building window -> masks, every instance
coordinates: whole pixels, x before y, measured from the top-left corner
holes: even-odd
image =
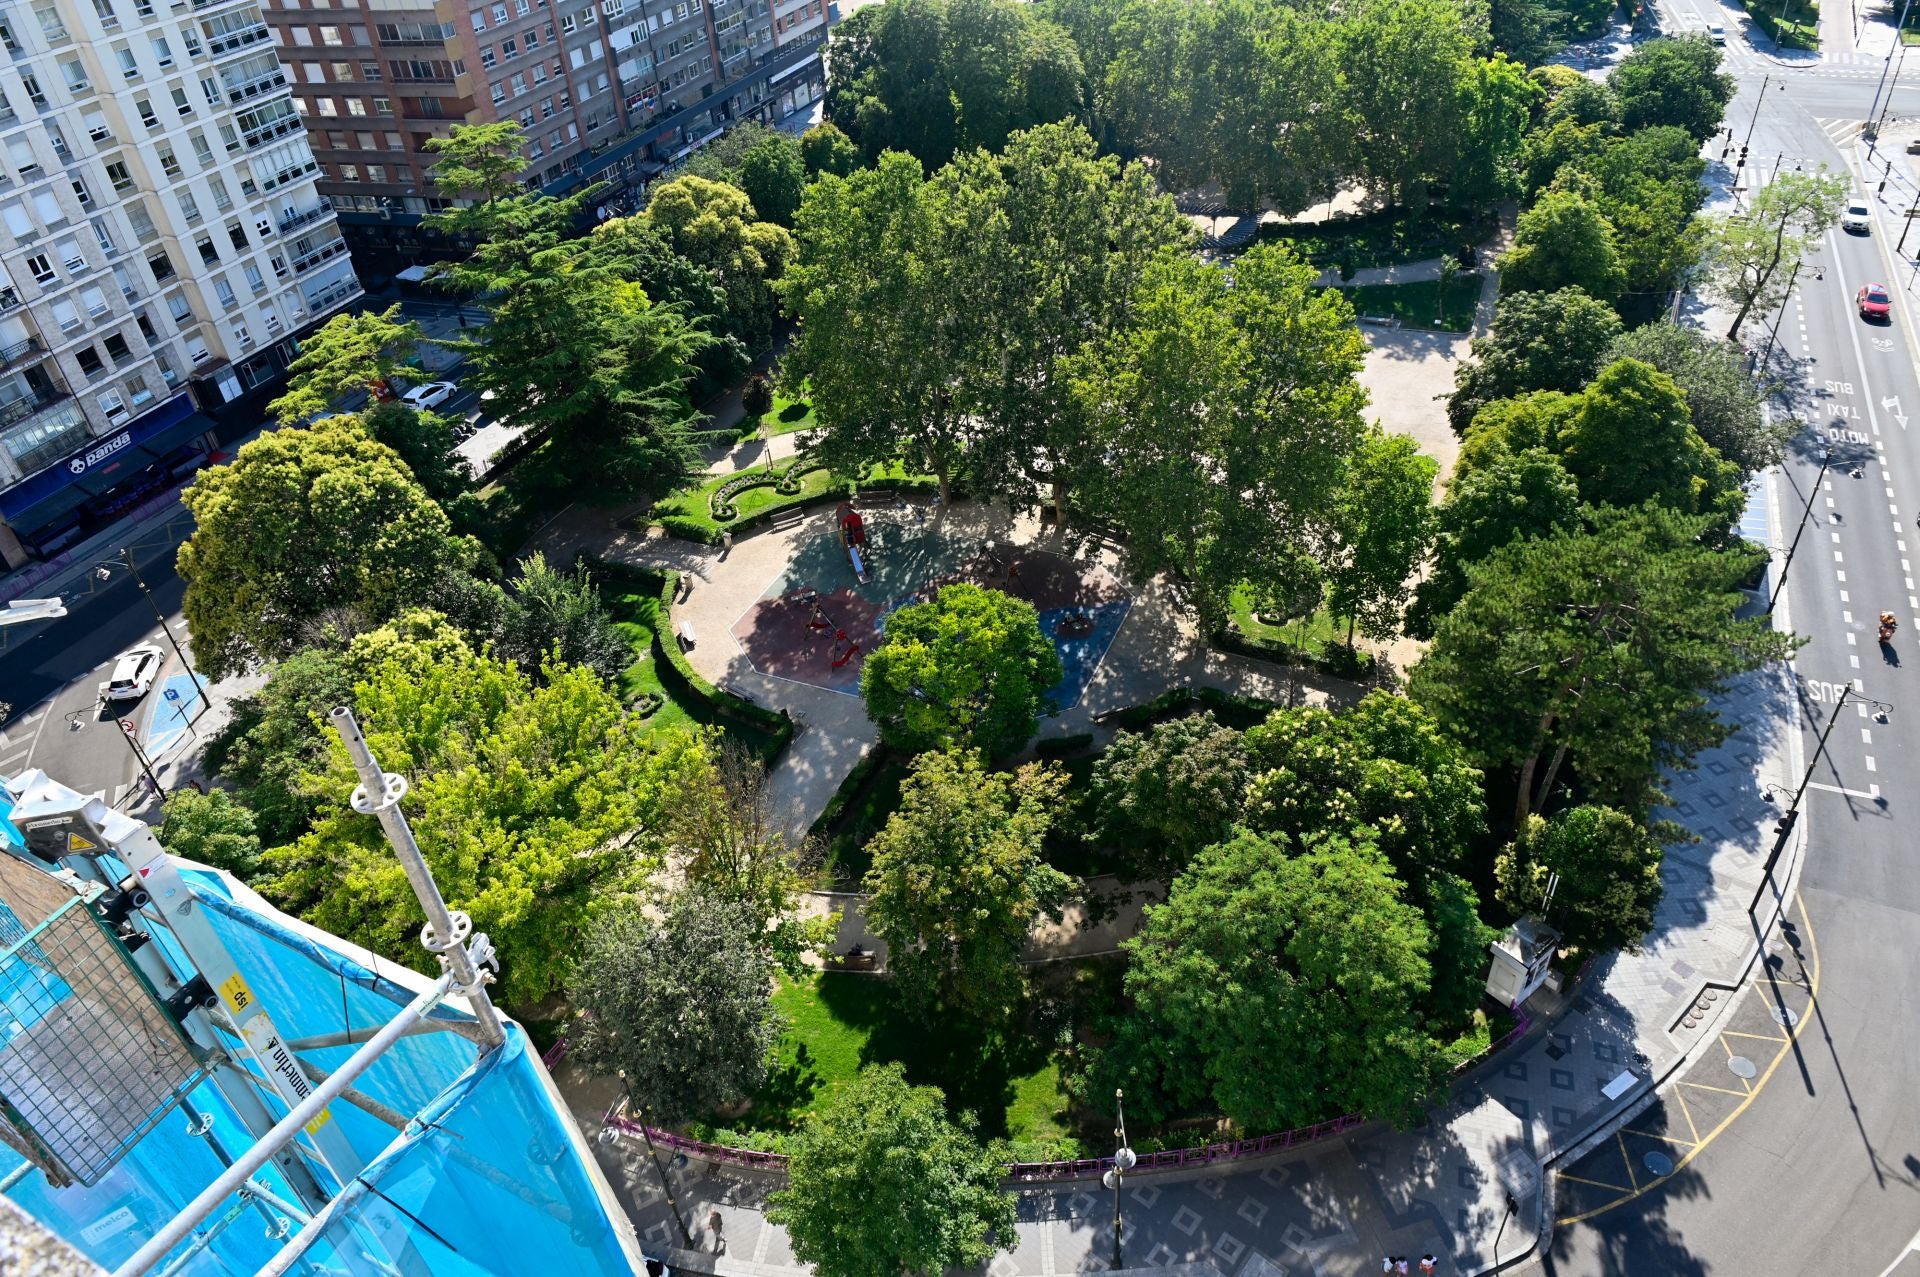
[[[502,57],[510,60],[520,55],[517,41],[510,37],[502,41],[501,47]]]
[[[150,38],[150,46],[153,54],[159,66],[163,68],[172,67],[174,60],[169,44],[163,36],[155,35]]]
[[[367,181],[374,183],[385,183],[387,179],[384,165],[367,165],[366,170]]]
[[[116,390],[109,390],[98,396],[97,402],[104,415],[111,421],[117,421],[126,415],[127,409],[121,394]]]
[[[194,108],[183,86],[171,86],[170,93],[178,114],[183,118],[193,114]]]
[[[350,82],[354,80],[354,65],[350,62],[331,62],[330,67],[332,77],[335,82]]]
[[[47,254],[35,254],[28,257],[26,263],[29,270],[37,282],[44,286],[52,283],[59,278]]]
[[[175,277],[175,271],[168,255],[164,252],[159,252],[149,257],[148,261],[149,269],[157,283],[163,283]],[[33,259],[29,259],[30,266]]]
[[[314,98],[314,106],[320,116],[327,118],[335,118],[338,113],[336,105],[333,99],[329,97]]]
[[[222,306],[230,309],[237,305],[237,298],[233,288],[228,281],[223,279],[216,279],[214,284],[216,295]]]
[[[502,84],[495,82],[490,87],[491,100],[496,105],[503,104],[507,99],[507,93]]]
[[[182,169],[173,150],[168,146],[163,144],[156,149],[164,173],[169,177],[177,177],[181,175]]]
[[[321,43],[326,46],[333,47],[339,47],[343,45],[340,27],[324,25],[318,28]]]
[[[76,361],[79,366],[89,377],[97,375],[104,370],[104,363],[98,352],[93,346],[89,345],[78,350],[75,354]]]
[[[169,295],[167,301],[169,312],[176,323],[188,323],[192,317],[191,307],[184,294],[176,292]]]
[[[378,82],[383,79],[380,63],[376,61],[364,61],[360,63],[361,79],[370,82]]]
[[[393,114],[390,98],[382,97],[376,97],[371,100],[374,113],[378,115],[389,115]]]
[[[103,345],[109,357],[114,360],[116,364],[124,362],[129,359],[130,355],[129,345],[124,336],[116,333],[108,336],[104,339]]]
[[[118,64],[124,77],[128,79],[136,79],[141,75],[135,56],[127,45],[116,45],[113,50]]]
[[[152,393],[149,389],[145,377],[141,374],[135,373],[127,378],[124,384],[133,405],[139,407],[151,401],[153,397]]]
[[[481,49],[480,62],[484,69],[492,69],[496,64],[496,55],[493,47],[489,46]]]
[[[339,168],[341,181],[356,182],[360,180],[359,167],[353,164],[341,164]]]
[[[485,32],[488,28],[485,12],[481,10],[475,10],[471,15],[472,28],[475,33]]]
[[[203,236],[196,241],[196,248],[204,264],[211,265],[219,264],[220,258],[211,237]]]

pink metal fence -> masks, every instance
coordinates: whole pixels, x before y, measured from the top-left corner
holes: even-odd
[[[1133,1173],[1199,1166],[1296,1148],[1353,1128],[1365,1121],[1360,1115],[1351,1114],[1307,1127],[1252,1139],[1193,1148],[1164,1150],[1139,1156]],[[656,1146],[670,1148],[717,1163],[757,1169],[782,1169],[787,1161],[786,1155],[713,1145],[656,1128],[644,1128]],[[1010,1164],[1008,1178],[1024,1182],[1097,1177],[1113,1164],[1111,1157],[1057,1162]],[[605,1125],[636,1136],[643,1133],[642,1126],[610,1109],[605,1118]]]

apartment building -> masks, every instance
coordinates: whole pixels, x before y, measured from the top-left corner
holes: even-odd
[[[458,250],[421,229],[420,218],[445,206],[428,177],[435,159],[424,145],[457,125],[516,119],[526,132],[527,184],[561,194],[585,180],[608,179],[632,188],[741,118],[779,119],[809,105],[824,88],[818,49],[827,23],[827,0],[442,0],[365,0],[364,6],[332,7],[332,0],[267,0],[269,21],[322,170],[319,188],[335,208],[364,275],[377,280]]]
[[[331,211],[315,189],[317,170],[256,0],[36,0],[0,11],[0,248],[0,553],[8,569],[49,556],[167,495],[206,459],[213,444],[259,424],[261,407],[295,353],[294,338],[361,294]]]

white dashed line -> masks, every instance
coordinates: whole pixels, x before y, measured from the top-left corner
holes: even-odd
[[[1871,729],[1862,728],[1861,731],[1862,742],[1866,744],[1872,744]]]
[[[1877,770],[1874,758],[1871,756],[1864,756],[1865,769],[1872,772]]]
[[[1850,646],[1857,646],[1857,636],[1850,632],[1846,636],[1847,644]]]

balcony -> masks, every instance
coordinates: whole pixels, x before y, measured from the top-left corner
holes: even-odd
[[[284,74],[279,68],[268,73],[243,82],[223,85],[225,93],[230,101],[236,102],[245,101],[285,87],[288,83]]]
[[[262,20],[257,24],[215,36],[209,33],[206,48],[210,56],[218,58],[269,40],[269,26]]]
[[[292,267],[296,274],[303,274],[328,261],[347,252],[347,245],[344,239],[336,238],[292,259]]]
[[[344,278],[305,298],[309,309],[316,317],[360,294],[362,290],[358,279],[351,274]]]
[[[0,401],[0,429],[15,425],[52,406],[66,404],[59,411],[71,414],[84,427],[84,414],[77,404],[71,403],[71,396],[62,389],[49,387],[31,390],[15,399]],[[63,444],[47,461],[55,459],[70,448]],[[21,461],[23,471],[28,469],[26,458],[16,458]]]
[[[304,127],[301,117],[295,112],[258,128],[243,131],[242,138],[247,149],[256,149],[281,138],[301,132]]]
[[[281,234],[287,234],[301,227],[313,224],[332,214],[333,210],[329,205],[323,203],[315,207],[280,219],[278,226]]]
[[[0,348],[0,372],[11,369],[18,363],[43,351],[44,348],[38,336],[30,336],[24,340]]]

